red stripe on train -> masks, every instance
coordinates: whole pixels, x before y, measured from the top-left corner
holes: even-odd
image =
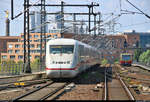
[[[46,68],[46,70],[77,70],[75,69],[79,68],[80,64],[77,64],[77,66],[73,68]]]
[[[76,68],[46,68],[46,70],[75,70],[79,67],[74,67]]]

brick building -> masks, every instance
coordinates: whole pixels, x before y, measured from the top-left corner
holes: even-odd
[[[12,60],[17,61],[15,62],[22,60],[23,62],[24,50],[24,36],[25,35],[21,34],[16,41],[17,42],[9,42],[5,43],[7,44],[5,51],[2,53],[1,54],[1,60],[4,61],[8,60]],[[30,48],[31,60],[32,62],[35,58],[39,58],[40,56],[40,33],[30,33]],[[59,37],[57,38],[61,37],[61,34],[60,33],[46,33],[47,40],[49,38],[55,38]],[[44,47],[44,42],[43,42],[42,46],[43,50],[45,46]]]
[[[0,55],[1,57],[1,53],[7,52],[7,43],[10,42],[17,42],[18,41],[20,37],[16,36],[0,36]]]

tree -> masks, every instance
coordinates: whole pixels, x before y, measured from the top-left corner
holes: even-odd
[[[15,64],[17,63],[13,60],[9,60],[8,59],[7,64]]]
[[[40,59],[38,58],[36,58],[31,64],[31,68],[34,69],[39,68],[40,63]]]
[[[134,51],[134,54],[133,59],[137,61],[138,63],[140,55],[142,52],[140,49],[138,49]]]
[[[24,61],[20,60],[16,63],[19,64],[23,64],[23,62]]]
[[[119,60],[117,59],[115,59],[114,63],[117,64],[119,63]]]
[[[140,61],[145,63],[145,64],[149,63],[150,57],[149,59],[150,55],[150,50],[148,50],[144,52],[140,55],[139,59]]]
[[[109,62],[108,61],[107,59],[103,59],[101,62],[102,65],[105,65]]]

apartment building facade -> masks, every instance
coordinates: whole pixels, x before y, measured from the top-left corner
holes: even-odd
[[[5,52],[3,53],[1,53],[1,61],[2,61],[14,60],[15,62],[22,61],[23,61],[24,53],[24,35],[22,34],[18,37],[18,41],[14,42],[7,42],[7,48]],[[30,33],[30,57],[31,61],[35,61],[33,60],[40,57],[40,33]],[[46,36],[47,40],[53,38],[60,38],[61,36],[61,34],[59,33],[46,33]],[[45,46],[44,44],[44,41],[43,39],[42,48],[43,50]]]
[[[7,43],[10,42],[16,42],[20,39],[19,38],[18,36],[0,36],[0,55],[1,57],[1,53],[7,52]]]

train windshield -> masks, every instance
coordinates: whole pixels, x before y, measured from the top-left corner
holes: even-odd
[[[122,59],[125,60],[131,60],[131,55],[122,55]]]
[[[74,46],[72,45],[50,45],[50,53],[53,54],[58,54],[63,53],[72,54],[74,49]]]

